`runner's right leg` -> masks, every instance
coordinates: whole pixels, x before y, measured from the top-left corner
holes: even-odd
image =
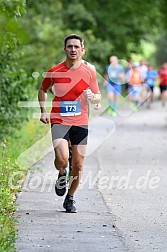
[[[65,139],[55,139],[54,141],[53,139],[55,154],[55,159],[54,163],[57,170],[59,171],[58,178],[55,185],[55,191],[58,196],[63,196],[66,192],[66,176],[67,172],[66,169],[68,165],[69,152],[68,145],[68,141]]]

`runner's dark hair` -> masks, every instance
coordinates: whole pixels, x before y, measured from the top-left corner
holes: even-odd
[[[64,47],[66,47],[66,44],[69,39],[76,39],[80,41],[81,42],[81,46],[84,48],[85,47],[84,44],[84,39],[80,36],[76,34],[71,34],[67,36],[64,40]]]

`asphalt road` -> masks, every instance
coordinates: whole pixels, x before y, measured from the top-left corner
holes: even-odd
[[[154,251],[163,252],[167,251],[167,106],[163,108],[160,101],[155,101],[152,105],[151,109],[147,109],[145,104],[141,107],[139,111],[135,113],[129,113],[125,110],[120,110],[119,116],[113,119],[108,116],[104,116],[106,119],[114,121],[114,125],[110,135],[97,150],[97,155],[101,172],[100,176],[103,177],[103,180],[99,180],[98,185],[107,205],[112,213],[115,227],[116,226],[123,238],[127,247],[133,251],[138,251],[149,252]],[[110,132],[109,131],[107,122],[102,131]]]

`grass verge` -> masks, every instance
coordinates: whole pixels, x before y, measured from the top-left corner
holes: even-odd
[[[12,137],[8,137],[7,139],[0,143],[0,251],[7,252],[13,252],[17,250],[15,250],[16,228],[17,220],[15,216],[14,217],[16,194],[21,190],[21,186],[12,186],[17,185],[18,181],[23,181],[25,176],[27,172],[27,167],[19,165],[17,161],[18,156],[23,153],[43,137],[49,130],[49,126],[44,127],[41,123],[34,120],[30,120],[29,122],[25,122],[22,126],[20,130],[15,131],[14,135]],[[18,174],[14,176],[13,174]]]

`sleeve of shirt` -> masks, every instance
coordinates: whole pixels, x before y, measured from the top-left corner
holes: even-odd
[[[51,70],[47,70],[49,71],[47,72],[45,77],[42,82],[42,85],[45,90],[48,90],[52,83],[53,83],[52,76],[52,71]]]

